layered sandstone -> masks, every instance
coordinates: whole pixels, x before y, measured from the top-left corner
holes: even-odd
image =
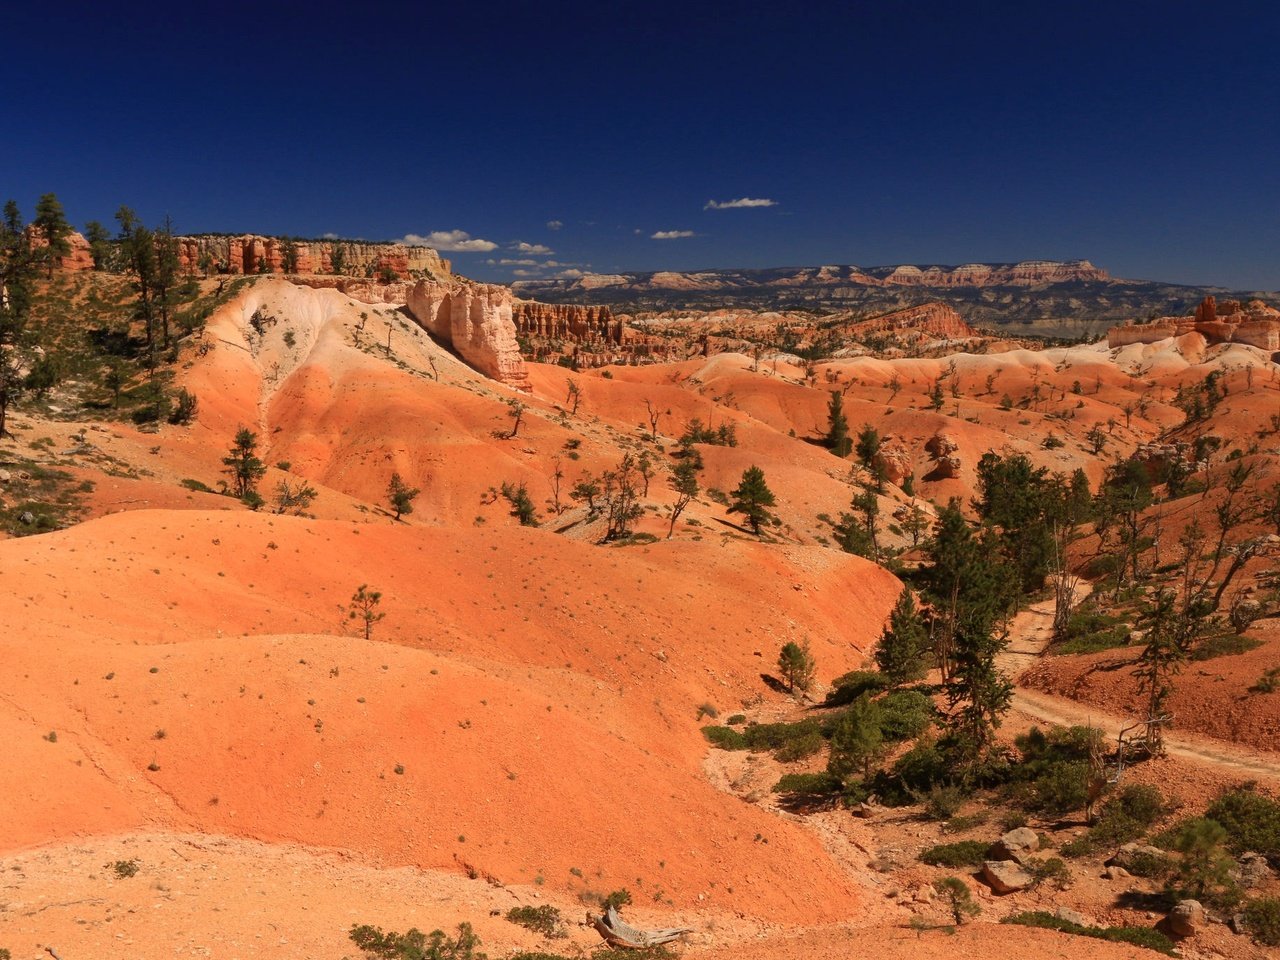
[[[89,244],[81,233],[72,230],[66,237],[70,249],[67,254],[54,258],[54,269],[76,272],[92,270],[94,265]],[[28,227],[26,231],[27,241],[33,251],[44,249],[48,245],[46,240],[33,225]]]
[[[451,265],[432,248],[394,243],[377,243],[341,240],[289,240],[285,238],[254,235],[229,236],[219,235],[196,235],[177,238],[182,272],[190,274],[212,272],[230,274],[284,273],[288,242],[293,242],[297,266],[290,272],[301,275],[336,274],[359,277],[379,277],[392,272],[400,279],[422,274],[439,280],[451,277]],[[335,256],[340,263],[341,271],[334,271]]]
[[[622,343],[624,334],[622,321],[615,318],[609,306],[593,307],[571,304],[550,305],[532,301],[519,301],[514,306],[514,320],[518,331],[522,336],[552,339],[578,344]]]
[[[967,323],[956,311],[946,304],[934,302],[904,309],[878,317],[854,323],[848,328],[850,333],[856,336],[871,334],[913,331],[928,335],[934,338],[950,340],[975,338],[980,336],[979,332]]]
[[[1192,333],[1200,333],[1210,345],[1225,343],[1243,343],[1271,353],[1280,352],[1280,311],[1257,299],[1244,304],[1234,300],[1225,300],[1219,305],[1213,296],[1207,296],[1198,306],[1193,317],[1162,317],[1143,324],[1129,323],[1109,329],[1107,337],[1109,347],[1114,348],[1139,343],[1148,344]]]
[[[517,342],[511,290],[503,286],[462,281],[444,282],[422,279],[408,292],[407,308],[417,322],[436,339],[451,347],[463,360],[483,374],[520,390],[527,391],[532,389]]]

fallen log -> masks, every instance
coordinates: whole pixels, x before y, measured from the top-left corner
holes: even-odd
[[[673,942],[685,934],[692,932],[692,928],[672,928],[646,931],[631,926],[622,921],[615,906],[611,904],[606,907],[605,913],[599,916],[587,915],[590,922],[606,942],[612,946],[633,949],[644,949]]]

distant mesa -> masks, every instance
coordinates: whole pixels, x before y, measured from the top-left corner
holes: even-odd
[[[623,287],[638,290],[672,290],[763,289],[815,285],[848,285],[874,287],[954,287],[1029,286],[1077,281],[1105,282],[1111,279],[1109,273],[1086,260],[1060,261],[1029,260],[1010,264],[969,263],[957,266],[896,265],[864,268],[852,265],[758,270],[723,270],[596,275],[567,280],[518,280],[513,286],[528,293],[549,290],[592,290]]]

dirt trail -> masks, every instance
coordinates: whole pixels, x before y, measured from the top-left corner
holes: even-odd
[[[1164,735],[1168,754],[1177,758],[1221,767],[1242,775],[1280,780],[1280,756],[1258,753],[1221,740],[1170,731]],[[1111,713],[1094,706],[1019,686],[1015,690],[1012,708],[1028,717],[1062,725],[1091,724],[1113,738],[1137,716]],[[1042,655],[1051,638],[1055,602],[1051,599],[1034,604],[1017,614],[1010,627],[1010,642],[997,661],[999,667],[1017,683],[1023,675]]]

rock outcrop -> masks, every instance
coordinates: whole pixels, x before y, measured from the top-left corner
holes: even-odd
[[[1109,347],[1116,348],[1138,343],[1147,344],[1192,333],[1200,333],[1209,345],[1228,343],[1243,343],[1274,354],[1280,351],[1280,311],[1257,299],[1244,304],[1236,300],[1226,300],[1219,304],[1213,296],[1207,296],[1198,306],[1193,317],[1160,317],[1146,323],[1128,323],[1109,329],[1107,337]]]
[[[942,433],[937,433],[926,442],[925,449],[933,459],[932,468],[924,479],[930,481],[959,478],[962,461],[958,454],[959,445],[954,439]]]
[[[623,340],[623,323],[615,318],[608,306],[594,307],[569,304],[552,305],[529,301],[519,301],[514,308],[514,319],[518,332],[525,336],[555,339],[577,344],[593,345],[602,343],[621,344]]]
[[[998,839],[987,854],[992,861],[1013,861],[1021,865],[1025,865],[1030,855],[1038,850],[1040,846],[1039,835],[1029,827],[1020,827],[1007,832]]]
[[[921,333],[935,339],[972,339],[981,335],[972,327],[952,308],[946,304],[934,302],[911,307],[870,319],[852,323],[847,329],[852,336],[874,335],[879,333],[892,334],[909,331]]]
[[[297,275],[336,274],[357,277],[377,278],[393,274],[402,279],[421,274],[434,279],[448,280],[451,275],[451,264],[430,247],[401,244],[338,240],[302,240],[254,235],[229,236],[217,235],[178,236],[181,270],[187,274],[207,273],[236,274],[283,273],[292,246],[292,257],[297,261],[288,273]]]
[[[70,249],[67,254],[54,258],[54,269],[77,272],[92,270],[94,266],[89,244],[81,233],[73,231],[66,236]],[[47,245],[47,241],[32,225],[26,228],[27,241],[32,251],[43,250]]]
[[[461,281],[448,282],[421,280],[409,291],[406,305],[411,315],[428,333],[455,351],[463,360],[486,376],[523,391],[532,390],[516,339],[516,329],[513,319],[513,299],[509,289],[502,286]]]

